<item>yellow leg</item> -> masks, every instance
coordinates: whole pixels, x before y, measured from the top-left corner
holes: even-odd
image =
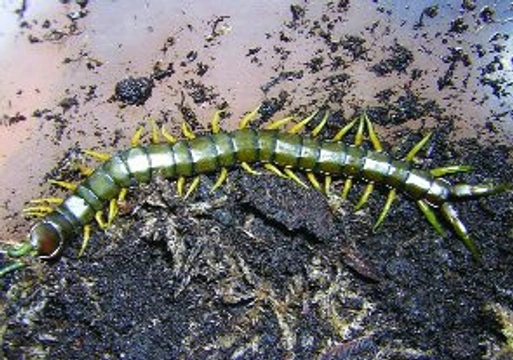
[[[248,127],[249,122],[253,120],[258,112],[260,108],[260,106],[259,106],[252,111],[244,116],[241,120],[239,124],[239,129],[244,129]]]
[[[348,195],[352,185],[352,178],[347,178],[344,184],[344,185],[343,189],[341,193],[341,197],[344,199],[347,199]]]
[[[200,177],[199,176],[194,178],[186,193],[184,197],[184,199],[187,199],[198,186],[200,181]]]
[[[64,200],[61,198],[56,197],[53,197],[49,198],[43,198],[30,200],[29,202],[33,204],[49,204],[60,205]]]
[[[278,120],[277,120],[266,125],[265,128],[267,130],[275,130],[280,128],[288,123],[293,120],[293,117],[289,116],[291,117],[286,117],[282,119]]]
[[[83,176],[87,176],[91,175],[94,171],[95,170],[91,168],[80,163],[77,163],[76,166],[79,171]]]
[[[196,136],[187,122],[183,121],[181,124],[181,129],[183,134],[187,139],[191,140],[195,138]]]
[[[177,142],[177,138],[175,137],[171,134],[162,126],[161,129],[161,133],[164,137],[167,142],[171,144],[173,144]]]
[[[287,176],[278,168],[274,165],[270,163],[266,163],[265,165],[264,163],[264,168],[265,168],[274,174],[278,176],[283,178],[287,178]]]
[[[369,135],[369,138],[374,148],[377,152],[382,152],[383,148],[379,139],[376,132],[375,131],[371,122],[366,113],[364,112],[362,116],[364,117],[365,122],[367,126],[367,130]]]
[[[135,147],[140,145],[142,134],[144,130],[144,128],[143,126],[139,126],[136,130],[134,134],[131,139],[130,143],[131,147]]]
[[[103,211],[97,211],[95,215],[95,219],[98,224],[100,228],[104,230],[108,228],[108,224],[103,220]]]
[[[182,197],[184,189],[185,181],[186,181],[185,177],[181,176],[180,176],[177,181],[177,195],[180,197]]]
[[[383,208],[373,228],[375,230],[382,224],[386,217],[390,209],[392,204],[396,198],[397,196],[396,189],[392,189],[388,194],[387,199]]]
[[[122,188],[118,196],[118,200],[119,202],[123,202],[125,199],[128,192],[128,189],[124,188]]]
[[[355,209],[356,210],[360,210],[367,202],[371,194],[374,189],[374,183],[368,183],[366,187],[363,194],[358,203],[356,204]]]
[[[364,136],[364,120],[363,115],[359,117],[359,123],[357,131],[354,142],[355,146],[361,146],[363,142]]]
[[[210,191],[210,193],[212,193],[217,189],[225,182],[228,177],[228,171],[226,168],[222,168],[220,173],[215,183]]]
[[[324,185],[324,192],[327,196],[329,194],[330,190],[330,188],[332,180],[331,176],[327,175],[325,178]]]
[[[242,161],[241,166],[244,170],[250,174],[255,175],[260,175],[260,173],[251,168],[251,167],[247,162],[243,162]]]
[[[151,126],[152,132],[151,130],[152,136],[152,141],[151,139],[152,144],[156,144],[160,143],[159,134],[159,130],[157,125],[155,121],[151,116],[148,121],[149,121]]]
[[[49,182],[54,185],[56,185],[71,191],[75,191],[78,186],[75,184],[69,182],[50,179]]]
[[[340,130],[339,131],[335,136],[334,135],[333,141],[340,141],[354,126],[358,120],[359,119],[354,119]]]
[[[81,151],[85,154],[101,161],[106,161],[110,159],[112,155],[108,154],[102,153],[95,151],[86,149],[86,150]]]
[[[219,133],[221,129],[219,124],[223,110],[219,110],[217,111],[216,111],[212,119],[211,125],[212,133],[217,134],[215,133]]]
[[[112,224],[119,211],[118,206],[118,199],[111,199],[109,203],[109,208],[107,222],[107,227],[110,227]]]
[[[429,140],[432,134],[431,132],[430,132],[413,147],[406,156],[405,159],[407,161],[412,161],[416,155]]]
[[[292,134],[296,134],[301,131],[304,127],[305,126],[317,115],[318,111],[315,112],[298,123],[293,126],[288,132],[288,133]]]
[[[285,168],[283,172],[291,179],[300,185],[308,189],[308,185],[303,182],[291,169],[287,168]]]
[[[319,182],[315,176],[313,172],[307,172],[306,175],[308,179],[312,185],[315,189],[321,192],[323,191],[321,186]]]
[[[322,130],[327,122],[328,119],[330,114],[329,115],[329,111],[326,111],[320,123],[316,126],[312,132],[312,136],[315,137],[319,136],[318,135]]]
[[[91,229],[90,225],[85,225],[83,231],[83,239],[82,243],[81,248],[78,255],[80,257],[84,254],[85,250],[87,247],[90,237]]]
[[[23,213],[27,215],[32,216],[43,217],[53,212],[53,208],[49,206],[36,206],[32,207],[28,207],[22,210]]]

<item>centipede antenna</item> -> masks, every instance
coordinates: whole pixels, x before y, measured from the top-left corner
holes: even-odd
[[[33,247],[31,243],[29,242],[25,242],[20,245],[16,247],[9,249],[7,253],[9,257],[17,258],[22,257],[28,254],[33,251]]]
[[[153,143],[151,144],[156,144],[160,143],[158,126],[157,125],[153,117],[149,117],[148,121],[150,122],[152,137],[151,142]]]
[[[429,140],[432,136],[432,132],[430,132],[424,136],[408,153],[405,157],[405,160],[409,162],[413,160],[416,155]]]
[[[330,192],[330,188],[332,181],[332,179],[330,175],[326,175],[324,181],[324,189],[323,189],[325,194],[328,195]]]
[[[85,150],[82,150],[83,153],[96,159],[104,162],[105,161],[109,160],[111,157],[111,155],[91,150],[83,149]]]
[[[139,126],[134,133],[131,139],[130,144],[131,147],[136,147],[140,145],[141,141],[142,134],[144,130],[144,128],[143,126]]]
[[[377,230],[378,227],[382,224],[386,217],[394,201],[397,197],[397,194],[396,189],[393,189],[389,191],[385,204],[373,228],[373,230]]]
[[[430,174],[435,177],[441,177],[447,175],[449,175],[462,172],[468,172],[473,170],[473,166],[454,165],[456,166],[449,166],[436,168],[429,170]]]
[[[69,182],[56,180],[51,179],[47,181],[54,185],[56,185],[68,190],[73,191],[75,191],[76,190],[78,186],[75,184]]]
[[[270,163],[266,163],[265,165],[264,163],[264,167],[272,173],[278,176],[283,178],[287,178],[287,177],[279,168],[274,165]]]
[[[242,162],[241,165],[242,168],[247,172],[252,175],[261,175],[261,173],[257,171],[256,171],[246,162]]]
[[[81,257],[84,253],[88,245],[89,240],[90,238],[91,230],[91,226],[89,225],[85,225],[83,229],[83,239],[81,247],[79,251],[78,257]]]
[[[352,178],[350,177],[345,180],[343,189],[341,193],[341,197],[344,199],[347,199],[348,195],[352,185]]]
[[[383,148],[378,136],[373,127],[372,123],[366,113],[367,112],[363,112],[363,117],[365,121],[367,127],[367,131],[369,135],[369,140],[370,140],[372,144],[374,149],[378,152],[384,151],[383,150]]]
[[[374,183],[370,183],[366,185],[364,192],[361,197],[357,204],[356,203],[355,210],[357,211],[361,209],[367,202],[374,189]]]
[[[177,195],[180,197],[182,197],[184,189],[185,182],[186,180],[184,176],[180,176],[177,181]]]
[[[322,188],[314,173],[310,171],[305,173],[308,179],[314,188],[319,191],[322,192]]]
[[[427,219],[428,221],[439,234],[444,237],[446,236],[446,233],[442,225],[436,216],[436,215],[430,206],[426,201],[422,200],[418,200],[417,203],[419,207]]]
[[[210,193],[212,193],[221,186],[225,182],[228,177],[228,170],[224,167],[223,167],[215,183],[210,191]]]
[[[358,118],[356,118],[346,125],[334,136],[333,141],[340,141],[354,126],[358,120]]]
[[[181,129],[183,134],[187,139],[191,140],[195,138],[196,138],[196,136],[189,125],[186,121],[183,121],[181,124]]]
[[[23,263],[19,261],[15,261],[7,265],[0,269],[0,278],[1,278],[8,274],[24,267],[25,266],[24,263]]]
[[[308,185],[303,182],[291,169],[287,168],[286,167],[283,171],[288,177],[300,185],[308,189]]]
[[[300,132],[318,113],[318,111],[317,111],[313,113],[293,126],[288,132],[290,134],[296,134]]]
[[[221,115],[223,112],[223,110],[217,110],[214,114],[214,115],[211,122],[211,130],[213,134],[216,134],[220,132],[221,131],[220,124]]]
[[[264,127],[264,129],[269,130],[275,130],[280,128],[290,122],[294,119],[292,116],[291,116],[278,120],[274,121],[268,124]]]
[[[317,137],[318,135],[322,130],[326,124],[330,114],[329,115],[329,111],[326,110],[324,115],[321,121],[312,131],[312,135],[313,137]]]
[[[452,225],[453,229],[457,235],[462,241],[467,248],[471,253],[474,259],[478,259],[480,257],[480,253],[476,246],[474,242],[469,235],[465,226],[461,221],[458,214],[456,210],[453,206],[448,203],[444,203],[440,208],[443,215],[446,220]]]
[[[258,106],[252,111],[244,116],[243,117],[240,122],[239,125],[239,129],[244,129],[248,127],[249,122],[253,120],[258,112],[260,108],[260,106]]]
[[[166,130],[164,126],[162,126],[161,129],[161,133],[164,137],[167,142],[171,144],[173,144],[177,142],[177,138],[175,137]]]

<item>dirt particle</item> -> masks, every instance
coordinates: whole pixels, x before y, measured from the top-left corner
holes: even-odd
[[[468,30],[469,26],[467,25],[462,17],[458,17],[452,21],[449,30],[449,32],[452,32],[460,34]]]
[[[482,21],[486,23],[490,23],[494,21],[493,17],[495,13],[495,11],[491,8],[489,6],[485,6],[480,12],[479,16]]]
[[[131,77],[127,78],[122,80],[116,84],[115,91],[114,99],[121,102],[126,105],[143,105],[151,96],[154,85],[152,78],[144,77],[137,78]]]
[[[159,81],[169,77],[175,73],[173,66],[173,63],[169,63],[165,66],[159,61],[159,62],[155,63],[153,67],[152,79]]]

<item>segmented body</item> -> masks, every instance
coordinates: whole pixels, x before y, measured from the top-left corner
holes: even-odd
[[[436,206],[446,203],[451,193],[450,184],[445,180],[436,178],[426,171],[413,168],[410,162],[392,159],[388,154],[380,151],[374,151],[336,141],[322,141],[312,137],[273,130],[259,130],[246,128],[238,131],[210,134],[170,144],[164,143],[133,147],[114,155],[99,167],[60,205],[32,229],[30,240],[41,256],[52,257],[56,255],[65,243],[81,233],[83,227],[94,219],[95,213],[103,209],[110,200],[116,198],[122,188],[127,188],[142,183],[149,183],[155,175],[167,178],[189,177],[218,171],[222,168],[230,168],[242,163],[270,163],[282,168],[287,168],[327,175],[347,177],[383,184],[401,191],[416,200],[423,199]]]

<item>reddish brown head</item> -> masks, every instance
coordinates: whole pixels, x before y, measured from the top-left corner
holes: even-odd
[[[51,259],[57,257],[62,249],[64,242],[60,233],[51,223],[47,222],[40,222],[33,226],[30,232],[30,243],[32,244],[33,248],[37,250],[39,257],[46,259]]]

